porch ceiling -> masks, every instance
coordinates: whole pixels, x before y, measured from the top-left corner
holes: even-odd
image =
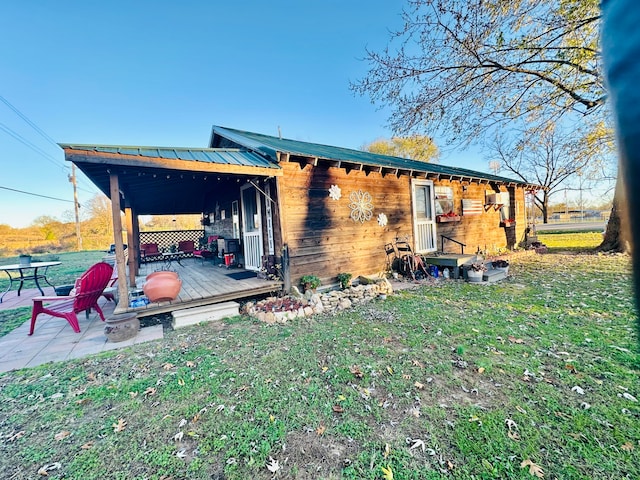
[[[118,174],[123,205],[130,205],[138,215],[163,214],[190,214],[201,213],[212,198],[237,190],[240,184],[257,177],[280,176],[283,172],[278,166],[253,153],[238,150],[196,149],[160,149],[156,147],[127,147],[126,153],[121,153],[123,147],[60,145],[64,148],[66,160],[74,162],[78,167],[105,195],[110,196],[110,173]]]

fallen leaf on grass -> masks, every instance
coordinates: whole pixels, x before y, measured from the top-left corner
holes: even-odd
[[[521,407],[518,405],[515,407],[517,411],[523,414],[527,414],[526,410],[525,410]]]
[[[472,415],[469,419],[468,421],[474,423],[472,422],[477,422],[478,426],[482,426],[482,422],[481,420],[478,416],[474,415]]]
[[[413,366],[419,367],[420,368],[424,368],[424,364],[417,360],[413,360],[412,362]]]
[[[71,433],[71,432],[64,430],[55,435],[54,438],[57,442],[58,441],[62,440],[72,434]]]
[[[334,405],[332,408],[334,412],[338,413],[342,413],[344,412],[344,408],[339,405]]]
[[[565,368],[571,372],[571,373],[576,374],[578,373],[576,368],[575,366],[571,364],[567,364],[566,366],[565,364]]]
[[[634,446],[631,442],[627,442],[621,446],[621,449],[627,452],[631,452],[634,450]]]
[[[384,480],[393,480],[394,477],[393,472],[391,466],[387,466],[386,468],[382,466],[381,465],[381,469],[383,473]]]
[[[37,473],[42,476],[48,476],[48,472],[51,471],[59,469],[62,467],[61,463],[57,462],[54,463],[45,465],[40,468]]]
[[[421,383],[416,381],[414,384],[415,387],[420,390],[424,389],[424,384]]]
[[[21,438],[25,435],[26,432],[24,431],[18,431],[20,432],[10,434],[6,437],[10,443]]]
[[[387,366],[386,368],[387,372],[391,375],[393,375],[393,368],[391,366]]]
[[[96,380],[96,376],[94,372],[89,372],[87,375],[87,380],[91,382],[95,382]]]
[[[84,399],[77,400],[75,403],[78,405],[84,405],[92,402],[90,398],[82,398]]]
[[[383,454],[383,456],[386,460],[391,453],[390,445],[387,443],[386,442]]]
[[[530,475],[535,476],[539,478],[544,478],[544,473],[543,468],[533,462],[529,459],[527,459],[522,462],[521,463],[521,468],[529,467],[529,471]]]
[[[113,423],[112,425],[114,433],[116,433],[120,432],[124,430],[127,424],[127,423],[124,419],[120,418],[117,423]]]
[[[576,385],[577,386],[572,387],[571,390],[572,391],[577,393],[580,395],[584,395],[585,393],[585,391],[580,387]]]
[[[516,338],[516,337],[510,335],[509,337],[508,335],[508,340],[512,343],[520,344],[524,344],[524,340],[520,338]]]
[[[165,370],[171,370],[174,366],[174,365],[170,363],[166,363],[161,367]]]
[[[509,430],[508,433],[508,437],[513,440],[515,441],[519,441],[520,440],[520,436],[517,432]]]
[[[410,446],[410,450],[415,450],[413,449],[419,448],[424,452],[426,448],[425,444],[424,443],[421,439],[414,439],[416,440],[411,440],[413,443],[411,447]]]
[[[363,373],[357,365],[352,365],[350,368],[350,372],[357,378],[361,378],[365,375]]]
[[[322,436],[324,433],[326,429],[326,427],[321,423],[316,429],[316,433],[318,436]]]
[[[86,450],[93,448],[94,444],[94,442],[92,441],[90,441],[84,444],[80,447],[81,449]]]
[[[181,378],[179,380],[178,378],[178,383],[180,386],[184,386],[185,385],[185,381]]]
[[[183,439],[184,433],[181,431],[174,435],[173,439],[175,442],[179,442]]]
[[[518,426],[516,422],[511,419],[508,418],[504,420],[507,427],[510,431],[513,430],[517,430],[518,428]]]
[[[153,387],[149,387],[144,391],[143,395],[145,396],[149,396],[154,395],[157,391],[157,389]]]
[[[274,459],[271,457],[269,457],[269,461],[266,466],[269,471],[274,474],[279,471],[281,467],[280,466],[278,460]]]
[[[138,392],[132,391],[130,392],[129,393],[129,397],[132,398],[132,399],[137,397],[138,396]]]
[[[479,367],[477,370],[478,373],[481,374],[485,372],[485,368],[483,367]]]
[[[186,458],[187,456],[187,450],[183,448],[183,449],[180,450],[176,452],[176,456],[181,459]]]
[[[619,394],[617,395],[620,396],[624,398],[633,402],[638,402],[637,398],[630,394],[626,392]]]
[[[187,367],[192,368],[196,366],[196,363],[192,361],[187,361],[185,364]]]

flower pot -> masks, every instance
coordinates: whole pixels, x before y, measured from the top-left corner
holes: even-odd
[[[150,302],[158,302],[171,301],[175,299],[179,293],[181,288],[181,281],[175,272],[155,272],[147,276],[147,280],[143,286],[143,290]]]
[[[105,324],[104,332],[109,342],[119,342],[127,340],[136,336],[140,327],[140,323],[135,314],[127,313],[122,314],[115,314],[107,318]]]
[[[33,258],[29,255],[20,255],[19,258],[19,264],[22,266],[29,266],[31,263],[31,258]]]
[[[484,272],[482,271],[477,271],[472,269],[468,269],[470,270],[467,270],[467,280],[472,283],[478,283],[483,281],[483,276]]]

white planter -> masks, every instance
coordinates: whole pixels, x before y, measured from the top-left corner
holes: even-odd
[[[482,271],[477,271],[470,269],[468,270],[467,271],[467,280],[470,282],[475,283],[482,282],[483,280],[483,276],[484,272]]]

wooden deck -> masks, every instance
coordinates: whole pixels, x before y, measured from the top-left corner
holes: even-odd
[[[170,302],[151,303],[142,307],[129,307],[123,308],[119,306],[114,313],[135,312],[140,317],[200,306],[247,298],[280,291],[282,287],[282,282],[260,279],[256,277],[241,279],[234,279],[230,275],[244,272],[251,273],[245,269],[232,268],[228,269],[218,264],[214,265],[211,261],[204,261],[194,258],[180,260],[182,265],[175,261],[171,263],[170,269],[176,271],[182,281],[182,288],[177,298]],[[141,289],[147,275],[152,272],[166,267],[163,262],[155,262],[142,265],[140,269],[140,276],[136,278],[136,285]]]

